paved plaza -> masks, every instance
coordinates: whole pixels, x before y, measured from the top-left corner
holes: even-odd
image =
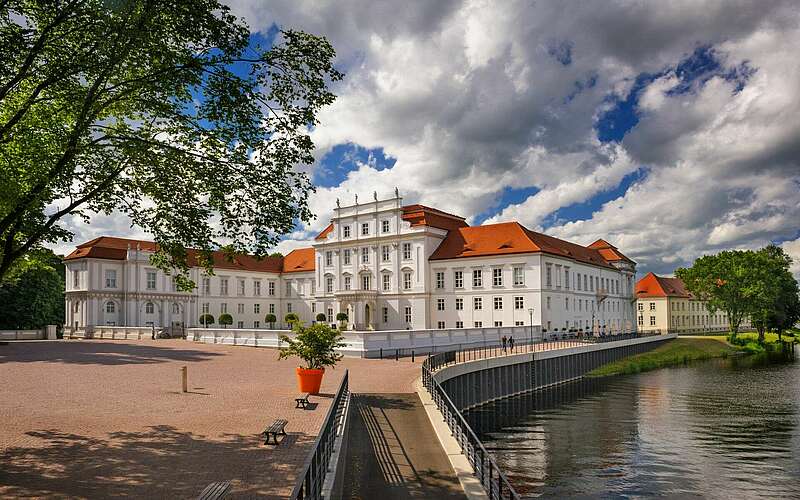
[[[295,483],[295,475],[304,462],[345,369],[350,369],[350,390],[361,393],[411,393],[422,362],[345,358],[336,369],[327,371],[320,396],[310,398],[317,405],[309,410],[294,409],[297,392],[293,360],[278,361],[276,350],[192,343],[180,340],[139,341],[75,341],[10,343],[0,348],[0,497],[18,496],[77,497],[194,498],[210,481],[233,480],[235,498],[258,497],[285,498]],[[288,436],[277,446],[264,446],[258,434],[276,418],[286,418]],[[190,393],[181,393],[180,366],[188,366]]]

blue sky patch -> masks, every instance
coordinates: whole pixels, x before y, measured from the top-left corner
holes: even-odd
[[[350,172],[357,170],[360,164],[368,163],[378,171],[393,167],[396,162],[395,158],[384,154],[383,148],[368,149],[352,143],[337,145],[321,159],[314,173],[312,181],[318,187],[335,187],[342,183]]]

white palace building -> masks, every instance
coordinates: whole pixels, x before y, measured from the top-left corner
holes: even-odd
[[[193,266],[189,274],[198,287],[190,293],[177,291],[169,275],[151,266],[149,258],[156,246],[151,242],[103,236],[83,244],[65,258],[67,277],[65,325],[70,332],[87,332],[104,325],[157,328],[198,326],[200,315],[208,312],[216,319],[225,312],[233,316],[233,329],[267,329],[265,314],[274,313],[281,328],[285,314],[292,311],[309,324],[321,312],[333,324],[339,311],[348,314],[350,328],[359,331],[382,330],[419,330],[539,325],[547,331],[577,330],[612,333],[635,328],[634,295],[635,263],[602,238],[586,247],[529,230],[515,221],[471,227],[462,217],[421,205],[404,205],[397,194],[393,198],[334,208],[334,218],[307,248],[296,249],[284,257],[259,259],[244,255],[231,262],[216,254],[214,275],[207,275],[201,267]]]

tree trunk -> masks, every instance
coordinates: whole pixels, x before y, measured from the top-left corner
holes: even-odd
[[[761,323],[757,328],[758,332],[758,343],[763,344],[765,340],[764,327]]]

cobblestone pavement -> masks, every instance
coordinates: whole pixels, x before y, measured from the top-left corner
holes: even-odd
[[[210,481],[233,480],[235,497],[286,498],[308,453],[345,369],[350,369],[350,391],[364,393],[413,393],[413,382],[420,374],[420,362],[347,358],[325,376],[321,395],[310,397],[316,407],[307,411],[293,408],[297,393],[293,361],[278,361],[275,350],[193,343],[181,340],[137,341],[83,341],[11,343],[0,348],[0,497],[23,496],[96,498],[105,497],[163,498],[195,498]],[[286,418],[288,436],[277,446],[264,446],[257,435],[276,418]],[[180,366],[188,366],[189,394],[181,393]]]

